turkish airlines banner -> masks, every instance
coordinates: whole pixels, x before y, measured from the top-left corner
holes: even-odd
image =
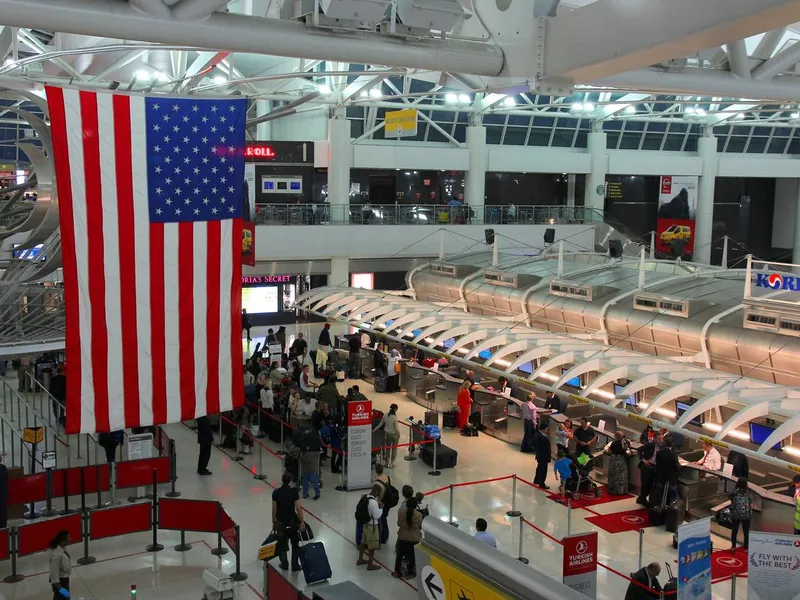
[[[597,562],[598,536],[597,532],[591,532],[564,537],[562,541],[563,545],[563,553],[562,580],[564,584],[592,599],[596,599],[597,581]]]
[[[372,437],[372,414],[371,401],[352,401],[347,403],[347,453],[346,474],[348,491],[369,488],[372,484],[371,459]]]
[[[748,559],[748,585],[747,596],[748,600],[792,600],[800,596],[800,536],[758,532],[750,532]]]
[[[660,188],[658,214],[656,233],[656,251],[668,254],[672,253],[673,248],[682,249],[682,254],[692,254],[694,250],[695,228],[698,188],[698,176],[662,176],[660,182]]]

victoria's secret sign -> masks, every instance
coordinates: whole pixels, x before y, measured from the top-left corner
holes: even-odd
[[[245,285],[263,284],[282,283],[290,283],[292,279],[292,276],[282,275],[258,275],[254,276],[242,276],[242,284]]]

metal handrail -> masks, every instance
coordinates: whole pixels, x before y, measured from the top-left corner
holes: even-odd
[[[4,459],[5,464],[10,467],[20,467],[24,469],[31,463],[25,460],[25,452],[27,452],[28,459],[32,458],[41,465],[41,461],[37,457],[32,454],[32,450],[26,445],[23,435],[14,427],[13,423],[0,416],[0,443],[2,447],[2,453],[4,457],[10,456],[10,460]],[[6,426],[12,437],[9,444],[7,443],[6,436]],[[16,451],[16,446],[17,442],[13,439],[14,435],[19,440],[19,455]],[[17,462],[17,457],[19,457],[19,465]],[[10,447],[10,453],[6,449]]]
[[[350,204],[344,205],[324,203],[285,204],[258,203],[254,218],[256,224],[275,225],[446,225],[479,224],[582,224],[603,221],[603,213],[597,209],[583,206],[551,205],[493,205],[483,206],[423,204]]]

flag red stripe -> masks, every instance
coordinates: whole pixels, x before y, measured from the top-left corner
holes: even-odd
[[[206,281],[207,294],[206,321],[207,386],[206,393],[206,414],[216,414],[220,411],[219,384],[220,325],[220,296],[221,264],[220,260],[221,240],[221,221],[209,221],[207,228],[207,258]]]
[[[73,211],[71,175],[67,137],[67,128],[63,92],[62,88],[46,87],[50,115],[55,161],[55,171],[58,184],[58,198],[60,209],[60,224],[64,281],[65,314],[67,323],[65,342],[66,355],[75,359],[69,362],[69,376],[66,380],[67,389],[66,394],[67,434],[80,433],[81,421],[81,378],[78,281]]]
[[[193,221],[178,223],[178,264],[184,267],[178,269],[178,299],[180,307],[178,324],[179,334],[180,403],[182,420],[193,419],[195,415],[196,399],[194,343],[194,279],[192,266],[194,259]]]
[[[117,186],[120,277],[121,340],[125,362],[122,370],[125,423],[128,428],[138,426],[140,422],[139,371],[137,345],[138,341],[137,322],[135,262],[136,250],[135,237],[133,199],[131,121],[129,96],[113,95],[115,138],[115,161]]]
[[[244,405],[244,387],[242,366],[243,362],[242,343],[241,308],[242,308],[241,289],[242,263],[241,257],[242,251],[242,238],[243,222],[240,217],[232,220],[232,247],[228,250],[231,252],[232,268],[231,287],[230,291],[231,297],[231,355],[234,362],[232,370],[232,406],[235,408]]]
[[[150,303],[151,325],[151,345],[153,385],[152,397],[153,419],[154,424],[162,424],[167,422],[166,360],[165,312],[164,255],[164,223],[150,223]]]
[[[88,279],[89,297],[91,301],[91,347],[92,375],[95,403],[95,430],[100,431],[109,431],[108,360],[108,334],[105,313],[105,300],[106,294],[104,264],[105,257],[103,223],[101,173],[97,97],[95,93],[87,92],[80,92],[80,100],[83,140],[84,173],[83,173],[86,196],[87,230]]]

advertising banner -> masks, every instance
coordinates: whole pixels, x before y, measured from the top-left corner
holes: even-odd
[[[597,531],[569,536],[563,538],[563,559],[562,580],[564,584],[590,598],[595,599],[597,587],[597,559],[598,537]]]
[[[683,254],[690,254],[694,252],[695,222],[697,206],[698,182],[698,176],[662,176],[660,182],[660,188],[656,234],[656,251],[669,254],[673,249],[682,247]]]
[[[748,562],[748,585],[747,596],[748,600],[792,600],[800,595],[800,536],[773,533],[751,532],[749,541]]]
[[[256,216],[255,195],[255,164],[245,164],[245,176],[243,196],[243,209],[242,250],[242,265],[255,266],[255,220]]]
[[[255,240],[255,234],[256,230],[255,223],[251,222],[244,222],[242,230],[242,265],[255,266],[256,261]]]
[[[417,134],[418,126],[418,117],[416,109],[405,109],[396,111],[386,112],[384,123],[384,136],[387,138],[395,138],[412,137]]]
[[[678,531],[678,600],[711,600],[712,596],[711,563],[711,519],[707,518],[681,525]]]
[[[348,491],[370,488],[372,484],[371,459],[372,437],[372,415],[371,401],[347,402],[347,444],[346,483]]]

